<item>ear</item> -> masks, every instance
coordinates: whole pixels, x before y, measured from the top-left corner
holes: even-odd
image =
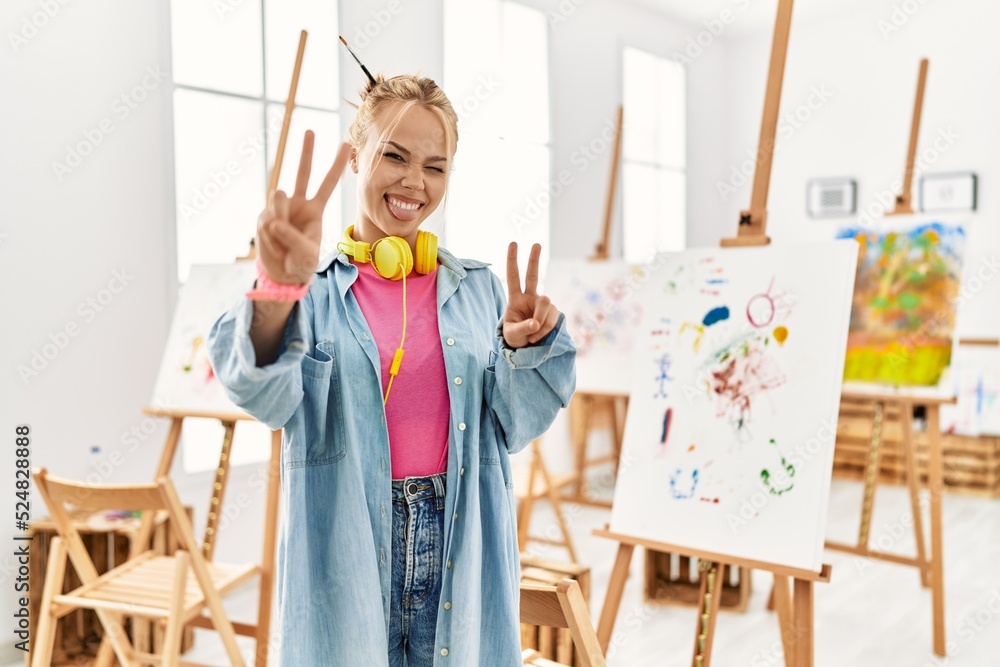
[[[350,165],[353,173],[356,174],[358,173],[358,155],[357,150],[352,148],[351,154],[349,160]]]

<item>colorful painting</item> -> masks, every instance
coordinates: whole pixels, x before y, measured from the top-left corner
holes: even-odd
[[[956,316],[955,301],[959,293],[962,262],[966,236],[963,227],[933,222],[880,231],[858,228],[845,229],[838,234],[838,238],[853,238],[859,243],[860,251],[844,379],[898,386],[933,386],[939,382],[943,372],[950,364]]]
[[[577,349],[577,391],[583,391],[628,394],[631,357],[642,316],[641,292],[655,267],[633,265],[620,261],[597,261],[554,259],[549,264],[543,290],[566,316],[566,322]]]
[[[844,240],[799,246],[696,250],[660,255],[661,267],[652,273],[642,294],[643,319],[635,339],[631,379],[632,390],[612,513],[611,530],[670,545],[817,571],[820,567],[858,245]]]
[[[958,348],[952,368],[955,380],[957,401],[956,405],[941,405],[941,426],[943,431],[972,436],[987,435],[1000,436],[1000,348],[994,347],[967,346]]]

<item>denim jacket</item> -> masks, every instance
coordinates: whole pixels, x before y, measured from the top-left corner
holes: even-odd
[[[306,296],[296,305],[286,327],[278,359],[258,369],[249,333],[253,304],[244,297],[214,323],[207,340],[212,366],[232,401],[272,429],[283,428],[279,549],[277,554],[278,654],[281,667],[378,667],[387,665],[391,563],[391,470],[377,346],[351,289],[358,269],[340,252],[323,261]],[[519,603],[519,558],[509,455],[518,452],[549,427],[560,407],[566,407],[575,388],[575,350],[561,314],[554,332],[538,345],[513,350],[503,342],[500,325],[507,301],[501,283],[484,262],[458,259],[440,248],[437,282],[438,319],[451,402],[441,597],[436,630],[436,667],[512,667],[520,664]]]

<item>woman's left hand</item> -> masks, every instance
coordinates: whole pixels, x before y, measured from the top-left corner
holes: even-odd
[[[558,321],[559,311],[551,302],[549,298],[537,295],[538,267],[541,247],[538,243],[533,245],[530,253],[525,282],[522,291],[517,259],[518,245],[514,242],[509,244],[507,260],[508,304],[504,315],[502,330],[506,344],[512,348],[521,348],[544,339],[553,329]]]

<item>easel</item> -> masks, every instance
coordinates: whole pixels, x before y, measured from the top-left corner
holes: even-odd
[[[282,436],[281,430],[272,432],[266,497],[263,551],[261,565],[257,624],[232,622],[236,635],[256,637],[255,667],[266,667],[268,660],[272,596],[274,585],[274,571],[280,479],[280,459]],[[145,414],[171,418],[171,425],[154,479],[169,474],[175,457],[184,419],[188,417],[218,419],[224,427],[224,437],[213,484],[202,549],[207,560],[211,560],[214,550],[223,498],[230,466],[230,455],[235,426],[238,421],[253,421],[251,416],[241,413],[226,414],[207,411],[187,410],[168,410],[147,406],[141,411]],[[279,177],[296,94],[308,31],[301,30],[300,37],[274,166],[270,175],[265,204],[270,205]],[[110,664],[112,657],[110,642],[103,640],[96,663],[100,667]],[[213,625],[209,617],[198,617],[190,621],[188,625],[212,629]],[[255,251],[252,243],[248,255],[237,260],[246,260],[255,258]]]
[[[575,550],[562,510],[562,506],[559,496],[559,490],[574,480],[573,475],[551,475],[541,452],[541,437],[531,442],[532,457],[527,479],[522,477],[515,479],[515,497],[519,499],[521,504],[517,516],[519,550],[523,553],[529,541],[564,547],[567,551],[571,562],[577,562]],[[545,536],[532,535],[529,531],[532,512],[535,500],[545,497],[550,503],[562,536],[561,541]]]
[[[634,549],[638,546],[699,559],[700,589],[698,607],[699,611],[691,663],[692,667],[709,667],[714,637],[715,622],[720,606],[721,573],[725,566],[771,571],[775,578],[774,596],[780,627],[786,667],[813,667],[813,582],[829,582],[831,570],[830,565],[823,565],[819,572],[792,568],[662,543],[612,532],[607,527],[603,530],[595,530],[594,535],[618,541],[619,545],[598,627],[598,637],[603,651],[607,651],[615,624]],[[755,175],[750,209],[741,211],[737,238],[722,239],[721,246],[727,247],[767,245],[770,241],[766,235],[766,204],[785,60],[790,29],[793,0],[779,0],[774,35],[760,137],[761,158]],[[790,590],[789,579],[794,580],[794,589]]]
[[[268,464],[263,547],[260,576],[260,589],[256,624],[232,622],[237,635],[255,637],[257,641],[255,665],[266,666],[268,657],[276,540],[280,481],[280,458],[282,435],[280,431],[272,431],[270,458]],[[252,417],[242,413],[226,414],[205,412],[169,410],[147,407],[141,411],[148,415],[171,418],[171,426],[156,471],[156,476],[169,475],[175,456],[185,417],[219,419],[225,430],[221,452],[213,483],[202,548],[207,560],[212,558],[226,485],[229,475],[231,449],[236,423],[240,421],[253,421]],[[211,620],[205,616],[191,621],[190,626],[212,628]]]
[[[586,469],[601,464],[612,463],[616,472],[620,457],[625,415],[629,398],[627,394],[603,392],[581,392],[575,392],[569,411],[571,439],[573,449],[575,478],[574,491],[570,494],[563,494],[562,499],[569,502],[611,509],[610,501],[592,497],[586,490]],[[589,259],[593,261],[608,261],[609,255],[610,235],[619,167],[623,118],[623,107],[619,105],[616,116],[616,126],[609,183],[606,200],[601,238],[596,245],[594,253]],[[597,416],[604,416],[611,426],[613,454],[594,458],[587,458],[587,447]]]
[[[956,403],[955,397],[921,397],[889,392],[846,391],[841,394],[843,399],[873,401],[875,412],[869,458],[867,463],[858,541],[856,545],[827,541],[826,548],[869,558],[915,567],[919,570],[922,587],[931,587],[933,619],[933,647],[936,654],[942,656],[946,655],[944,604],[942,511],[941,502],[944,487],[942,447],[940,427],[940,405]],[[881,429],[886,406],[897,404],[902,428],[902,443],[915,537],[917,556],[912,558],[871,550],[869,546],[870,522],[881,459]],[[917,472],[915,444],[912,429],[913,409],[916,405],[924,407],[927,414],[928,452],[928,488],[930,492],[930,512],[928,529],[930,534],[930,554],[928,558],[924,533],[924,523],[919,500],[920,479]]]
[[[872,401],[875,412],[866,470],[858,541],[856,545],[827,541],[826,548],[913,567],[919,569],[922,586],[932,588],[933,650],[939,656],[946,656],[946,641],[944,607],[943,552],[941,501],[944,486],[942,447],[940,427],[940,405],[957,403],[955,397],[925,397],[901,391],[881,390],[876,385],[870,393],[864,390],[842,392],[842,399]],[[881,460],[881,430],[886,407],[893,404],[897,406],[902,429],[902,446],[916,542],[916,558],[910,558],[871,550],[869,544],[871,515]],[[920,61],[918,80],[905,167],[902,193],[897,196],[894,209],[885,215],[906,215],[914,213],[911,200],[911,188],[929,61],[925,58]],[[919,500],[920,477],[917,473],[915,443],[912,430],[913,407],[924,407],[927,415],[928,445],[928,487],[930,494],[930,556],[927,555],[924,534],[924,523]]]

